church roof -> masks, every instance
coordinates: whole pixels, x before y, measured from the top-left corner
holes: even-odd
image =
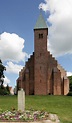
[[[37,29],[48,28],[43,16],[41,12],[40,13],[40,14],[37,21],[35,26],[34,29]]]

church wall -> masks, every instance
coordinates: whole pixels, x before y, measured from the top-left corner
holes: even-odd
[[[28,62],[26,62],[26,69],[30,70],[29,71],[28,73],[25,73],[25,75],[27,78],[24,83],[25,83],[26,88],[25,88],[27,95],[31,94],[30,95],[34,94],[34,52],[33,55],[32,54],[28,60]],[[26,82],[26,80],[27,80],[27,81]]]
[[[47,86],[48,84],[48,91],[47,89],[48,94],[53,94],[53,84],[54,86],[53,77],[53,71],[54,67],[58,66],[57,65],[57,62],[53,56],[52,58],[52,54],[50,54],[49,50],[48,53],[48,79],[47,84],[48,82]]]
[[[64,95],[67,95],[69,92],[69,82],[68,78],[64,78]]]
[[[25,74],[25,83],[24,81],[25,85],[25,94],[28,95],[29,95],[29,73],[27,71]]]
[[[34,38],[35,46],[35,57],[34,62],[35,60],[34,65],[35,63],[34,70],[34,75],[35,89],[35,95],[46,95],[47,93],[47,29],[43,30],[45,29],[40,30],[42,29],[38,30],[34,30],[34,34],[35,40]],[[39,38],[39,34],[43,34],[43,38]]]
[[[57,67],[60,71],[61,73],[61,78],[64,79],[62,78],[66,76],[66,72],[60,64],[58,64]]]
[[[54,70],[54,95],[61,95],[61,75],[60,71],[56,68],[55,69],[57,70]]]

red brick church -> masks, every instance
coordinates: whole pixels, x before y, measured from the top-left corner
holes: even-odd
[[[23,88],[25,92],[26,95],[51,95],[49,94],[58,95],[66,95],[69,91],[69,81],[67,77],[66,72],[58,63],[52,55],[47,49],[48,30],[48,28],[44,19],[42,15],[42,13],[40,13],[40,14],[37,21],[35,26],[34,29],[34,51],[33,53],[28,60],[25,65],[25,67],[23,67],[19,73],[19,76],[17,80],[17,89]]]

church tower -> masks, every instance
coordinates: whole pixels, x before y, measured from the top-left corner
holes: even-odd
[[[48,36],[47,38],[48,34],[48,28],[44,19],[42,15],[42,14],[41,12],[34,28],[34,51],[35,55],[34,60],[34,81],[35,93],[34,91],[35,95],[40,95],[38,94],[42,95],[46,95],[47,93],[47,57],[48,59],[47,54],[47,40]]]

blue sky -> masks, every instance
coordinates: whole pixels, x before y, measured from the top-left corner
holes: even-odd
[[[40,12],[39,8],[42,7],[42,12],[48,26],[49,31],[48,42],[48,50],[55,56],[58,61],[59,65],[60,63],[67,72],[67,75],[72,75],[72,39],[72,15],[72,0],[30,0],[0,0],[0,38],[1,36],[0,45],[0,58],[1,58],[3,63],[6,67],[6,71],[4,72],[6,77],[5,78],[5,86],[8,82],[9,85],[14,87],[16,83],[16,80],[18,76],[18,74],[21,69],[25,64],[26,61],[30,55],[34,50],[34,34],[33,29]]]

